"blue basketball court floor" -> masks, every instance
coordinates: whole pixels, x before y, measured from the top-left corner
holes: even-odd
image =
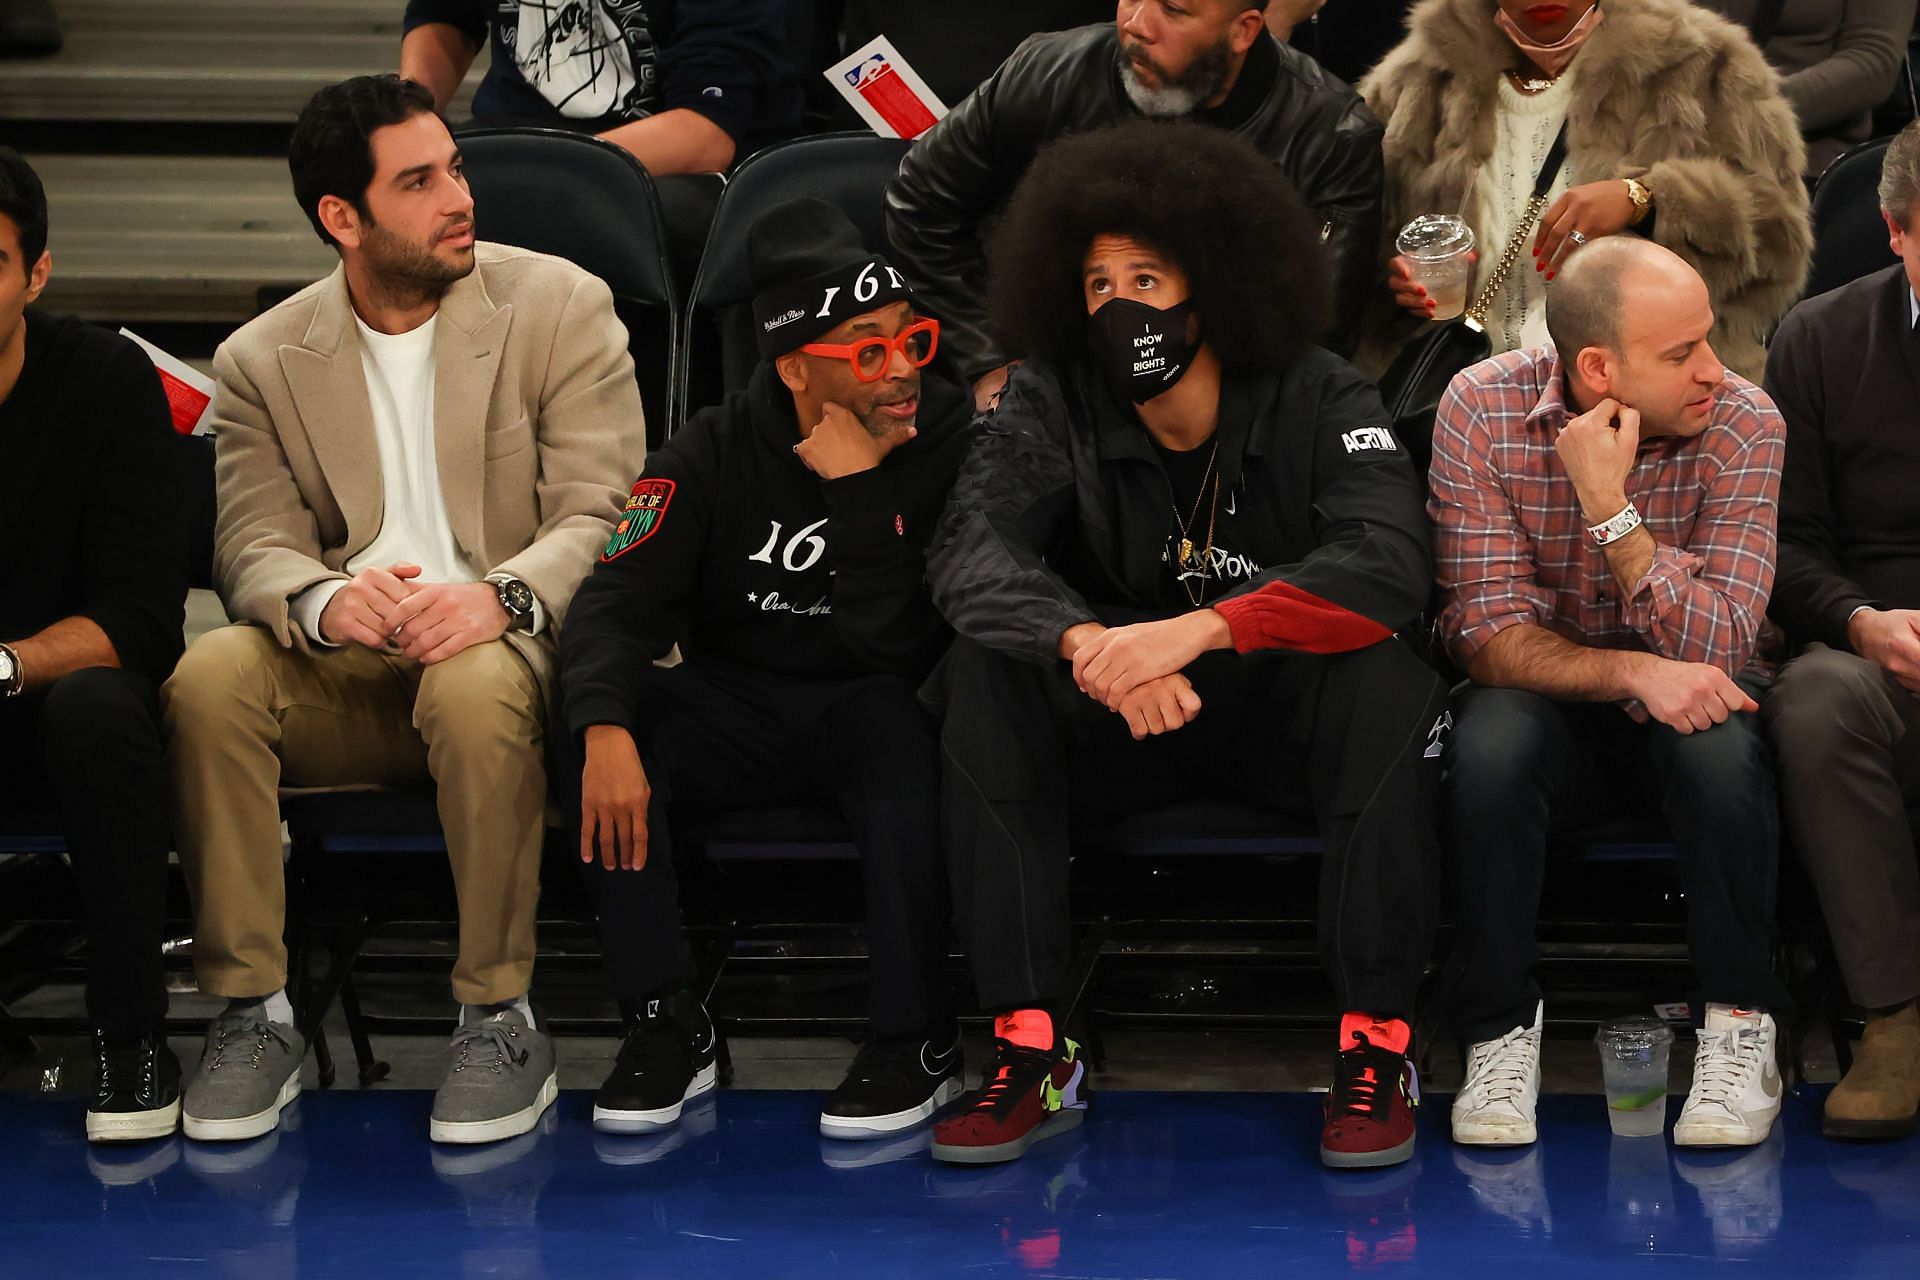
[[[0,1275],[11,1277],[351,1278],[420,1277],[581,1280],[599,1277],[1301,1277],[1363,1274],[1490,1277],[1683,1276],[1734,1265],[1751,1276],[1920,1277],[1920,1139],[1874,1147],[1833,1144],[1818,1134],[1819,1089],[1794,1096],[1768,1144],[1739,1153],[1683,1153],[1663,1139],[1612,1139],[1598,1097],[1557,1095],[1542,1102],[1540,1145],[1521,1152],[1465,1151],[1446,1142],[1447,1098],[1430,1097],[1414,1161],[1379,1173],[1332,1173],[1316,1162],[1318,1097],[1302,1094],[1117,1093],[1098,1096],[1086,1125],[1007,1166],[955,1170],[930,1163],[924,1131],[880,1145],[822,1141],[814,1127],[819,1095],[802,1092],[721,1092],[692,1109],[680,1130],[651,1138],[609,1138],[590,1129],[591,1093],[569,1092],[532,1135],[482,1148],[433,1148],[425,1139],[428,1093],[343,1091],[303,1094],[278,1133],[243,1145],[158,1144],[88,1148],[76,1103],[0,1096]]]

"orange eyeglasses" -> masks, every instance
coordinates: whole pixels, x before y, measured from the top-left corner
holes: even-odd
[[[917,321],[892,338],[872,337],[849,344],[832,344],[816,343],[803,345],[800,350],[809,354],[847,359],[859,381],[872,383],[884,377],[896,351],[914,368],[924,367],[931,361],[937,349],[939,329],[938,321],[930,318]]]

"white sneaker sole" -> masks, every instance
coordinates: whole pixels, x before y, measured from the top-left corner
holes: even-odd
[[[1756,1146],[1766,1141],[1778,1116],[1778,1110],[1764,1116],[1764,1122],[1757,1124],[1756,1117],[1750,1116],[1746,1124],[1704,1123],[1689,1125],[1684,1120],[1676,1122],[1673,1132],[1673,1142],[1676,1147],[1697,1148],[1734,1148]]]
[[[678,1122],[685,1104],[715,1088],[717,1081],[717,1063],[710,1063],[696,1074],[690,1082],[680,1101],[666,1107],[650,1110],[620,1110],[595,1106],[592,1121],[595,1130],[615,1134],[644,1134],[664,1129]]]
[[[222,1119],[201,1119],[182,1111],[181,1126],[186,1137],[198,1141],[231,1142],[242,1141],[263,1136],[276,1128],[283,1110],[297,1098],[301,1090],[300,1074],[295,1070],[287,1079],[274,1103],[261,1111],[247,1116]]]
[[[85,1120],[86,1135],[89,1142],[104,1143],[141,1141],[170,1136],[180,1127],[181,1101],[177,1099],[168,1106],[159,1109],[120,1113],[87,1113]]]
[[[1452,1139],[1457,1145],[1493,1147],[1521,1147],[1533,1145],[1537,1140],[1537,1122],[1487,1123],[1455,1116],[1451,1122]]]
[[[964,1090],[963,1082],[957,1077],[947,1077],[936,1089],[926,1102],[916,1107],[881,1116],[843,1116],[825,1112],[821,1114],[819,1128],[821,1136],[833,1139],[857,1141],[870,1140],[886,1137],[926,1121],[937,1111],[958,1097]]]
[[[469,1145],[493,1142],[519,1136],[532,1130],[546,1111],[554,1104],[558,1095],[557,1074],[551,1074],[543,1083],[534,1102],[527,1107],[505,1116],[483,1121],[452,1122],[430,1119],[429,1135],[431,1142],[456,1145]]]

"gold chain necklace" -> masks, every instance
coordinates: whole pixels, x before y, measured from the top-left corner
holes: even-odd
[[[1519,71],[1510,69],[1506,72],[1517,89],[1529,96],[1545,92],[1556,84],[1559,76],[1540,78],[1530,77]]]
[[[1214,470],[1219,444],[1217,434],[1204,471],[1191,515],[1183,520],[1176,504],[1172,504],[1173,514],[1181,534],[1178,552],[1177,576],[1190,601],[1198,608],[1204,596],[1206,582],[1210,571],[1216,524],[1220,480]],[[1194,565],[1194,546],[1191,536],[1192,527],[1197,524],[1200,503],[1207,496],[1209,476],[1212,478],[1212,498],[1209,504],[1209,520],[1205,545],[1199,556],[1199,587],[1197,595],[1184,576]]]

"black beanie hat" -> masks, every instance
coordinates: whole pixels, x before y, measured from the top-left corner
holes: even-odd
[[[903,278],[882,256],[868,251],[853,223],[837,207],[815,198],[792,201],[765,214],[749,230],[747,250],[756,340],[762,357],[770,360],[799,348],[853,317],[912,296]]]

